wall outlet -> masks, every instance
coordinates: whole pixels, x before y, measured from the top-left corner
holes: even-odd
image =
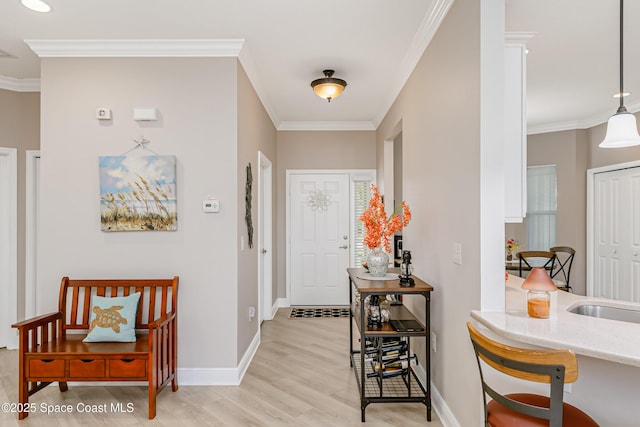
[[[253,319],[255,316],[255,307],[251,306],[248,310],[249,320]]]
[[[437,337],[434,331],[431,331],[430,334],[430,342],[431,350],[435,353],[437,350]]]
[[[457,242],[454,242],[453,245],[453,259],[452,257],[453,263],[454,263],[458,265],[462,265],[462,247],[461,243]]]

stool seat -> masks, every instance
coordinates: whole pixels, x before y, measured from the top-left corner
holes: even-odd
[[[516,347],[495,341],[480,333],[471,323],[466,322],[478,365],[482,385],[485,421],[485,427],[598,427],[597,423],[583,411],[563,401],[564,384],[576,382],[578,378],[577,358],[570,349],[533,349]],[[524,393],[503,394],[490,386],[483,372],[483,367],[522,380],[548,384],[549,397],[543,395]]]
[[[512,410],[500,404],[497,401],[493,400],[487,404],[487,408],[489,425],[493,427],[545,427],[549,426],[549,421],[544,419],[532,417]],[[567,403],[563,403],[563,412],[562,427],[597,427],[598,425],[591,417],[579,409]],[[505,395],[509,398],[524,403],[539,407],[550,408],[550,400],[548,397],[535,394],[517,393]]]

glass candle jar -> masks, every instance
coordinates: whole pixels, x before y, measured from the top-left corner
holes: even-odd
[[[540,291],[530,290],[527,294],[527,312],[530,317],[538,318],[542,318],[544,319],[549,318],[550,308],[550,293],[546,291]]]

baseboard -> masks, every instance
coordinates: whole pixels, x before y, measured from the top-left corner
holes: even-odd
[[[241,382],[260,344],[260,332],[258,331],[243,356],[237,368],[178,368],[178,381],[179,385],[190,386],[207,386],[230,385],[239,385]]]
[[[459,423],[445,401],[432,381],[430,389],[431,393],[432,406],[436,413],[440,421],[444,427],[460,427]],[[423,365],[419,365],[414,368],[418,378],[423,385],[426,383],[426,372]]]

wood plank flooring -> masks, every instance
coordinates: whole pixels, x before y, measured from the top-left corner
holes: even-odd
[[[348,319],[288,319],[289,309],[280,309],[273,321],[263,322],[261,344],[240,386],[183,386],[174,394],[168,387],[157,397],[157,417],[150,422],[147,418],[147,387],[129,386],[70,386],[67,392],[61,393],[57,387],[48,387],[32,396],[30,402],[40,405],[73,405],[73,413],[48,414],[38,411],[19,423],[16,414],[0,411],[0,427],[18,427],[45,426],[49,427],[102,426],[231,426],[235,427],[254,426],[265,427],[294,426],[325,427],[329,426],[404,427],[418,426],[441,427],[434,410],[432,423],[426,423],[426,407],[421,404],[371,404],[366,411],[366,423],[360,423],[359,396],[354,374],[349,366],[348,347]],[[17,352],[0,349],[0,404],[17,401]],[[106,403],[108,408],[112,404],[132,405],[134,412],[77,413],[77,404],[102,405]]]

